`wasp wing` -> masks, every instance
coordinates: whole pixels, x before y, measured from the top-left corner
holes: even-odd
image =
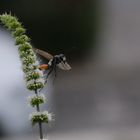
[[[38,54],[49,60],[54,58],[53,57],[53,56],[47,52],[36,48],[33,48],[34,51]]]
[[[60,61],[61,62],[57,64],[58,67],[63,70],[70,70],[71,68],[71,67],[67,62],[65,57],[65,61],[60,59],[58,56],[58,58]]]
[[[71,68],[71,67],[67,62],[63,63],[65,62],[60,62],[62,63],[57,64],[58,67],[63,70],[70,70]]]

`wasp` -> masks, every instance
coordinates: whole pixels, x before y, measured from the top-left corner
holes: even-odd
[[[39,49],[34,48],[34,50],[35,52],[43,57],[48,60],[48,63],[46,64],[41,64],[39,67],[40,70],[45,71],[47,70],[48,71],[46,79],[48,79],[48,77],[53,71],[54,73],[56,78],[57,68],[57,67],[62,70],[66,70],[67,71],[71,69],[71,67],[68,63],[66,59],[66,56],[64,54],[54,55],[54,56],[47,52]]]

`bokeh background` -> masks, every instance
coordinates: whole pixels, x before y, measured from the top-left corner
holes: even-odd
[[[139,140],[140,136],[140,92],[140,38],[139,40],[140,32],[140,1],[136,0],[75,0],[50,0],[52,1],[44,0],[39,1],[29,0],[0,0],[0,13],[9,12],[17,16],[24,25],[27,30],[27,34],[31,37],[33,46],[47,51],[55,55],[61,53],[66,54],[68,61],[72,67],[72,70],[68,72],[58,70],[58,75],[53,86],[51,78],[46,87],[43,91],[48,99],[47,105],[43,106],[42,109],[47,109],[55,113],[56,121],[48,126],[44,125],[44,134],[48,136],[49,140],[94,140]],[[26,98],[31,94],[25,87],[21,65],[18,55],[17,48],[14,44],[14,41],[9,32],[1,27],[0,30],[0,90],[0,139],[13,140],[38,140],[38,126],[32,128],[28,118],[29,113],[34,110],[28,106]]]

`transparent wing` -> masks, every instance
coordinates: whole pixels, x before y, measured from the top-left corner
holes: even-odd
[[[53,56],[47,52],[36,48],[33,48],[34,51],[38,54],[49,60],[54,58],[53,57]]]
[[[71,66],[66,62],[67,63],[60,62],[62,63],[57,64],[58,67],[63,70],[70,70],[71,68]]]
[[[58,64],[57,65],[58,67],[63,70],[70,70],[71,68],[71,66],[65,61],[66,62],[62,61]]]

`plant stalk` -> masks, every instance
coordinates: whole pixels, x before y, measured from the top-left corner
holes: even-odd
[[[42,123],[40,122],[38,122],[39,128],[40,139],[42,140],[43,138]],[[40,108],[38,103],[36,106],[37,111],[40,112]],[[35,92],[36,96],[38,96],[38,93],[36,89]]]

